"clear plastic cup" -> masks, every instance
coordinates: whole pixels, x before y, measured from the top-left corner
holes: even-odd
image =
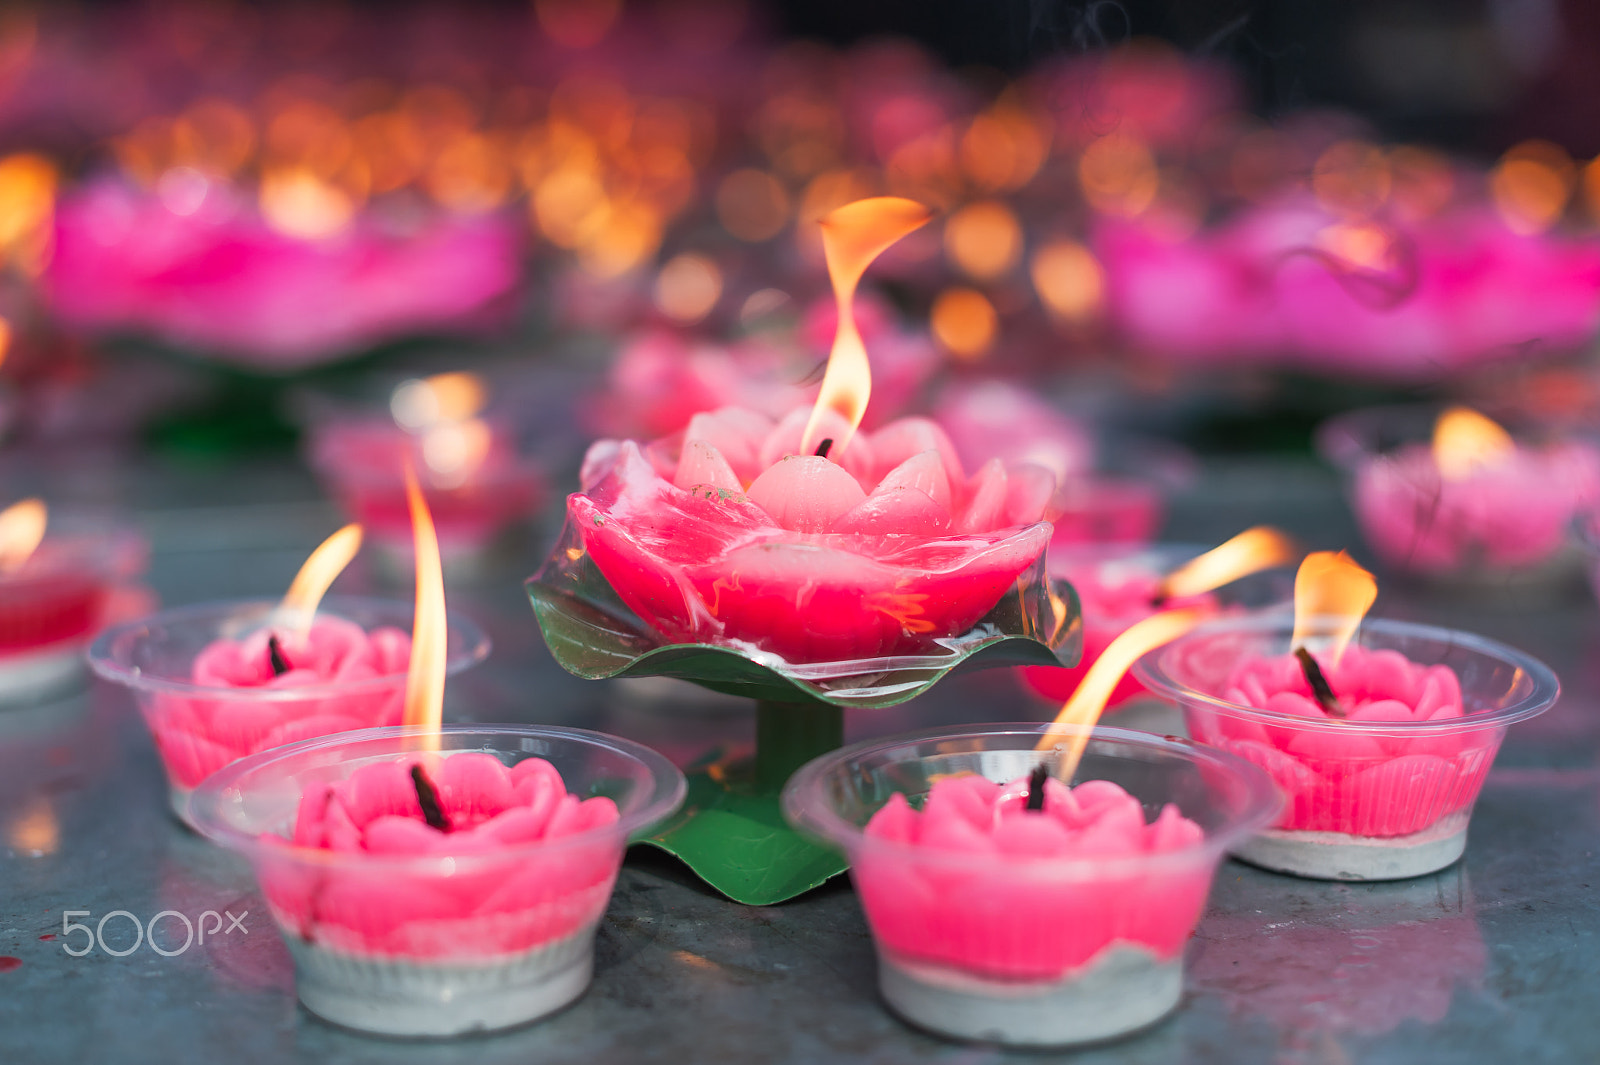
[[[594,935],[608,903],[627,846],[676,810],[686,793],[685,777],[660,754],[632,742],[581,729],[527,725],[454,725],[442,729],[380,728],[313,739],[254,755],[217,772],[196,790],[190,803],[194,825],[207,838],[249,857],[270,910],[295,960],[297,997],[310,1011],[341,1026],[392,1036],[449,1036],[525,1024],[563,1008],[583,993],[592,977]],[[584,798],[604,795],[617,804],[619,820],[549,841],[536,840],[455,854],[388,854],[303,847],[291,844],[302,797],[378,762],[427,763],[437,782],[441,763],[466,752],[488,752],[509,768],[529,758],[543,758],[558,770],[568,793]],[[418,750],[433,739],[438,751]]]
[[[146,550],[142,538],[101,516],[57,510],[51,513],[45,539],[25,563],[0,575],[0,706],[33,703],[82,682],[84,646],[106,621],[119,582],[136,577],[144,569]]]
[[[1504,592],[1508,587],[1547,591],[1575,583],[1578,556],[1568,532],[1575,516],[1600,502],[1600,451],[1580,440],[1540,439],[1536,433],[1517,436],[1515,453],[1456,479],[1443,477],[1430,443],[1440,408],[1428,405],[1402,405],[1353,411],[1330,420],[1316,432],[1319,452],[1345,473],[1350,503],[1367,544],[1389,570],[1448,588]]]
[[[87,656],[96,674],[132,688],[168,774],[170,808],[186,822],[188,794],[206,777],[240,757],[314,736],[401,723],[406,675],[404,667],[378,675],[291,687],[237,686],[196,683],[192,671],[198,655],[219,640],[243,641],[267,628],[284,629],[276,601],[256,600],[203,604],[166,611],[108,629],[95,640]],[[354,623],[367,633],[386,627],[411,632],[414,609],[410,602],[328,596],[316,615]],[[481,662],[490,651],[490,639],[471,621],[451,613],[448,622],[447,673],[455,673]]]
[[[1282,800],[1266,774],[1243,759],[1186,741],[1113,728],[1094,729],[1074,781],[1112,780],[1140,801],[1148,822],[1169,802],[1204,830],[1203,840],[1179,849],[1135,856],[1067,858],[1011,853],[975,857],[971,851],[896,842],[864,834],[867,821],[897,792],[917,807],[941,776],[974,773],[1002,783],[1025,777],[1046,755],[1034,750],[1046,727],[1035,723],[957,727],[857,744],[815,759],[796,772],[783,792],[784,811],[791,823],[845,851],[877,947],[880,990],[891,1009],[916,1026],[950,1037],[1027,1046],[1063,1046],[1115,1038],[1149,1026],[1173,1010],[1182,996],[1184,943],[1200,918],[1215,869],[1224,853],[1273,819]]]
[[[1520,651],[1469,633],[1389,619],[1365,620],[1352,646],[1397,652],[1416,665],[1449,665],[1460,682],[1463,715],[1432,720],[1357,720],[1274,712],[1228,698],[1237,668],[1251,658],[1272,659],[1289,654],[1293,618],[1269,615],[1211,622],[1140,659],[1134,671],[1151,690],[1179,704],[1192,737],[1263,766],[1289,798],[1281,818],[1268,830],[1234,848],[1235,856],[1265,868],[1317,879],[1386,880],[1422,875],[1453,864],[1463,854],[1471,811],[1508,726],[1546,711],[1558,698],[1559,682],[1549,667]],[[1313,636],[1327,632],[1332,622],[1313,626]]]

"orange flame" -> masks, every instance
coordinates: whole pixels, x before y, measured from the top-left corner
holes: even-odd
[[[1064,747],[1055,775],[1061,780],[1070,782],[1093,729],[1117,684],[1134,662],[1144,654],[1182,635],[1197,626],[1211,611],[1202,608],[1192,607],[1158,613],[1131,626],[1115,638],[1090,668],[1051,726],[1044,734],[1036,748],[1041,751]]]
[[[1323,552],[1307,554],[1297,573],[1294,592],[1295,622],[1290,648],[1320,649],[1310,645],[1314,636],[1320,647],[1328,650],[1331,663],[1337,663],[1377,596],[1377,585],[1373,575],[1354,562],[1345,552]]]
[[[1266,526],[1257,526],[1242,532],[1219,546],[1191,560],[1166,576],[1161,585],[1162,597],[1180,598],[1208,592],[1250,574],[1289,562],[1298,552],[1293,542],[1282,532]]]
[[[1499,425],[1485,416],[1466,407],[1452,407],[1442,412],[1435,425],[1432,447],[1435,460],[1445,480],[1463,480],[1482,470],[1503,464],[1516,449],[1512,437]]]
[[[831,456],[842,456],[865,412],[871,389],[871,375],[867,354],[853,315],[853,299],[858,284],[867,267],[890,246],[931,219],[932,211],[918,202],[898,197],[875,197],[849,203],[832,211],[820,220],[824,252],[838,308],[837,330],[821,390],[802,438],[802,454],[811,454],[820,441],[823,412],[831,409],[842,415],[850,424],[850,434],[834,443]]]
[[[11,572],[21,567],[31,556],[43,539],[48,519],[47,506],[39,498],[28,498],[13,504],[0,512],[0,572]]]
[[[405,694],[403,723],[408,726],[427,726],[433,733],[419,744],[426,749],[437,750],[437,731],[441,723],[447,652],[447,628],[441,559],[434,523],[412,467],[408,463],[405,469],[406,490],[413,530],[416,561],[416,593],[412,646]]]
[[[303,641],[309,633],[319,604],[331,585],[360,549],[363,533],[361,525],[352,523],[336,531],[313,551],[294,578],[278,609],[291,619],[297,637]]]

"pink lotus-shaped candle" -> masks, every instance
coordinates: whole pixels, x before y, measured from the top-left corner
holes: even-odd
[[[362,545],[362,528],[352,524],[333,534],[310,555],[281,603],[225,603],[173,610],[109,629],[97,639],[88,656],[98,674],[133,688],[167,770],[173,810],[185,819],[188,792],[211,774],[240,757],[305,738],[369,727],[400,724],[413,646],[405,627],[413,617],[406,605],[354,600],[319,611],[324,594]],[[446,639],[453,645],[447,652],[441,643],[440,669],[451,672],[481,660],[488,652],[488,640],[474,628],[456,621]]]
[[[872,434],[858,433],[842,459],[796,452],[808,410],[801,408],[776,425],[756,413],[731,409],[697,416],[683,436],[642,447],[631,441],[597,443],[585,462],[584,491],[569,498],[568,515],[592,561],[628,606],[670,641],[740,643],[796,663],[868,658],[925,650],[972,627],[1024,573],[1041,562],[1052,530],[1041,518],[1054,484],[1047,471],[990,464],[968,478],[936,423],[906,418]]]
[[[1279,362],[1314,369],[1394,379],[1428,379],[1526,349],[1570,351],[1592,340],[1600,323],[1600,248],[1545,235],[1521,235],[1487,209],[1465,210],[1416,223],[1350,222],[1307,200],[1294,199],[1251,209],[1220,229],[1177,240],[1140,221],[1104,221],[1096,235],[1096,249],[1106,269],[1108,314],[1126,339],[1145,351],[1190,363]]]
[[[1289,797],[1283,815],[1274,828],[1236,850],[1237,855],[1266,868],[1327,879],[1397,879],[1431,872],[1457,861],[1464,849],[1471,810],[1509,724],[1548,710],[1560,688],[1549,668],[1520,652],[1468,634],[1395,621],[1360,621],[1366,605],[1350,612],[1313,613],[1302,608],[1302,590],[1297,587],[1297,619],[1275,616],[1228,620],[1205,626],[1141,660],[1137,673],[1151,689],[1180,703],[1193,737],[1261,765]],[[1315,565],[1362,572],[1347,560],[1316,552],[1302,567],[1300,586]],[[1358,641],[1344,645],[1360,622]]]
[[[629,840],[670,813],[683,798],[684,777],[661,756],[630,742],[576,729],[509,725],[371,729],[284,746],[240,761],[210,779],[193,797],[194,823],[207,836],[250,856],[269,908],[295,958],[297,995],[310,1010],[341,1025],[393,1035],[451,1035],[524,1023],[563,1007],[583,992],[591,979],[594,939]]]
[[[1232,587],[1220,597],[1214,592],[1246,576],[1291,561],[1293,547],[1281,533],[1259,526],[1206,553],[1179,546],[1112,545],[1051,551],[1048,564],[1051,575],[1068,581],[1078,595],[1083,618],[1084,651],[1077,667],[1022,667],[1021,674],[1030,688],[1058,704],[1070,696],[1110,643],[1131,626],[1158,613],[1190,606],[1210,609],[1264,607],[1288,600],[1287,582],[1275,590],[1258,581],[1255,588]],[[1146,692],[1146,687],[1130,674],[1123,674],[1107,701],[1106,710],[1111,712]]]
[[[1427,577],[1502,584],[1508,579],[1559,575],[1574,519],[1600,502],[1600,451],[1581,441],[1560,441],[1544,444],[1514,440],[1505,430],[1476,411],[1457,407],[1440,412],[1432,427],[1432,442],[1413,439],[1424,411],[1401,408],[1356,412],[1329,423],[1319,434],[1323,452],[1350,472],[1352,504],[1366,538],[1383,562],[1399,571]]]
[[[841,309],[835,346],[816,406],[796,408],[775,423],[758,412],[733,407],[695,415],[681,434],[648,443],[601,441],[590,449],[581,474],[583,491],[568,500],[569,528],[625,605],[670,642],[730,644],[795,664],[865,659],[938,650],[939,641],[966,634],[1043,557],[1051,527],[1040,520],[1055,484],[1047,469],[990,462],[969,477],[943,429],[925,418],[900,419],[870,433],[857,431],[872,387],[866,352],[851,310],[854,287],[873,256],[927,220],[928,209],[903,199],[881,198],[847,204],[824,219],[824,242]]]
[[[785,792],[785,811],[793,822],[844,849],[879,953],[879,987],[892,1009],[921,1027],[952,1036],[1027,1045],[1062,1045],[1111,1038],[1147,1026],[1175,1007],[1182,992],[1182,951],[1201,915],[1212,877],[1223,850],[1270,820],[1280,802],[1265,774],[1239,759],[1180,741],[1119,730],[1058,726],[1053,735],[1087,741],[1075,788],[1052,779],[1056,755],[1037,753],[1040,725],[952,729],[861,744],[812,761],[795,775]]]
[[[116,180],[96,180],[62,201],[57,210],[53,255],[42,282],[52,312],[69,327],[94,332],[135,332],[264,370],[287,371],[333,359],[409,334],[477,326],[493,320],[494,306],[508,298],[521,274],[517,226],[506,217],[433,214],[424,219],[385,218],[376,209],[360,213],[338,230],[313,236],[273,226],[224,181],[182,168],[164,175],[157,191],[148,193]]]

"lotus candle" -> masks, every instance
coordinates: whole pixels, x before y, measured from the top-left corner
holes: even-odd
[[[171,610],[111,628],[96,640],[88,656],[96,673],[133,689],[167,771],[171,807],[184,820],[190,791],[209,775],[242,756],[310,737],[401,722],[403,693],[411,656],[411,610],[408,604],[359,599],[333,599],[319,609],[324,591],[359,544],[359,529],[349,526],[312,555],[284,602],[254,601],[207,604]],[[451,619],[449,669],[454,672],[483,660],[490,642],[470,621]]]
[[[1280,616],[1230,619],[1207,625],[1140,661],[1137,672],[1147,686],[1181,705],[1192,736],[1263,766],[1290,798],[1282,817],[1270,830],[1236,848],[1236,855],[1267,868],[1315,878],[1361,880],[1399,879],[1431,872],[1455,862],[1464,851],[1471,810],[1508,726],[1549,709],[1560,689],[1549,668],[1521,652],[1470,634],[1390,620],[1360,620],[1376,591],[1368,575],[1342,557],[1319,553],[1308,556],[1297,582],[1295,622]]]
[[[824,219],[824,240],[842,309],[839,332],[816,407],[796,409],[775,424],[757,412],[728,408],[695,416],[681,436],[649,443],[602,441],[591,447],[581,474],[584,491],[568,499],[569,525],[581,533],[582,547],[628,608],[673,642],[736,643],[794,662],[830,662],[926,651],[969,630],[1031,568],[1041,565],[1051,526],[1040,520],[1054,487],[1047,471],[992,462],[968,477],[941,427],[925,418],[900,419],[872,433],[856,432],[871,386],[866,354],[849,308],[855,284],[875,254],[926,220],[928,211],[911,201],[884,198],[847,205]]]
[[[594,935],[608,902],[627,843],[673,811],[683,798],[684,778],[664,757],[633,743],[577,729],[509,725],[371,729],[292,744],[236,762],[207,781],[193,796],[193,818],[201,833],[250,857],[271,912],[296,962],[296,993],[309,1011],[341,1025],[391,1035],[451,1035],[523,1024],[566,1006],[591,982]]]
[[[391,396],[391,418],[337,416],[312,427],[308,458],[332,496],[388,550],[403,557],[411,551],[411,533],[402,471],[408,461],[416,469],[436,523],[441,546],[448,557],[478,552],[509,525],[534,513],[545,496],[545,477],[536,465],[518,453],[508,427],[480,415],[488,398],[482,382],[468,373],[451,373],[402,383]]]
[[[1210,608],[1264,606],[1280,597],[1276,582],[1261,579],[1249,589],[1232,583],[1290,560],[1294,548],[1279,531],[1257,526],[1207,553],[1177,544],[1150,547],[1126,544],[1052,551],[1047,564],[1052,575],[1069,581],[1079,596],[1084,622],[1084,652],[1077,667],[1026,667],[1020,672],[1030,689],[1058,702],[1071,695],[1087,671],[1114,639],[1136,622],[1165,610],[1195,605]],[[1133,676],[1125,675],[1110,695],[1106,709],[1112,711],[1147,691]],[[1280,590],[1286,602],[1287,586]],[[1214,589],[1228,589],[1219,596]]]
[[[1364,534],[1381,559],[1394,569],[1427,577],[1474,580],[1502,587],[1506,581],[1565,573],[1563,553],[1574,516],[1600,501],[1600,452],[1580,442],[1519,443],[1492,421],[1466,408],[1448,408],[1435,421],[1431,443],[1405,442],[1418,426],[1420,411],[1399,408],[1361,412],[1331,422],[1321,433],[1322,450],[1350,472],[1352,502]],[[1399,443],[1392,451],[1379,446]]]
[[[796,773],[784,795],[790,820],[844,849],[878,950],[880,990],[891,1009],[916,1025],[949,1036],[1035,1046],[1057,1046],[1114,1038],[1150,1025],[1175,1008],[1183,991],[1182,950],[1200,916],[1216,865],[1226,850],[1273,818],[1280,800],[1266,775],[1240,758],[1181,741],[1121,730],[1065,726],[1048,733],[1035,724],[956,728],[861,744],[816,759]],[[1041,772],[1036,745],[1065,737],[1085,740],[1079,783],[1071,788]]]
[[[0,704],[32,702],[70,684],[82,675],[82,650],[92,634],[107,620],[118,580],[130,575],[129,558],[143,556],[136,539],[96,521],[52,518],[44,502],[29,498],[0,511]]]

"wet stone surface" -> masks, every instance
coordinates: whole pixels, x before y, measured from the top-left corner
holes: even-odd
[[[439,1043],[386,1041],[344,1032],[312,1017],[294,1003],[292,967],[243,862],[200,841],[167,814],[159,763],[127,694],[98,684],[49,706],[0,713],[0,958],[0,1014],[0,1062],[466,1063],[871,1061],[977,1063],[1042,1056],[943,1043],[900,1024],[878,1002],[872,945],[849,883],[839,881],[788,904],[758,910],[711,895],[667,856],[635,848],[598,937],[595,982],[583,999],[544,1023],[499,1035]],[[1225,863],[1187,957],[1185,998],[1173,1018],[1129,1040],[1072,1054],[1081,1063],[1254,1063],[1572,1062],[1600,1057],[1600,955],[1600,707],[1597,703],[1600,615],[1578,586],[1560,603],[1447,598],[1385,583],[1380,612],[1468,629],[1520,646],[1552,664],[1566,691],[1553,712],[1512,730],[1477,808],[1464,861],[1438,874],[1392,884],[1315,883]],[[735,750],[751,741],[751,719],[735,701],[669,685],[585,683],[566,676],[547,655],[518,586],[543,553],[549,528],[528,535],[451,583],[450,602],[484,624],[497,644],[489,663],[451,683],[446,716],[456,720],[548,721],[621,732],[685,761],[719,744]],[[266,507],[223,479],[129,470],[126,490],[155,544],[151,582],[166,605],[281,592],[303,555],[338,521],[301,476],[277,470],[273,495],[294,505]],[[1307,466],[1233,465],[1213,469],[1174,508],[1169,538],[1217,541],[1256,521],[1276,522],[1317,549],[1355,546],[1355,531],[1330,475]],[[956,678],[904,707],[846,715],[850,738],[972,720],[1043,719],[1051,713],[1002,672]],[[100,949],[75,958],[86,937],[62,922],[99,923],[114,951],[134,944],[133,924],[170,910],[208,928],[207,941],[184,946],[183,921],[166,916],[148,941],[118,958]],[[410,594],[386,568],[364,558],[346,579],[346,591]],[[1167,732],[1165,715],[1141,710],[1139,724]]]

